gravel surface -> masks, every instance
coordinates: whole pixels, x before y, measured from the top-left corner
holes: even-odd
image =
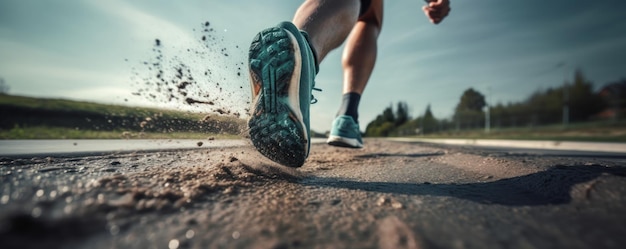
[[[285,168],[269,162],[249,146],[153,152],[119,153],[98,156],[31,158],[0,158],[0,239],[3,248],[624,248],[626,229],[626,156],[589,156],[564,153],[545,155],[438,145],[394,142],[383,140],[366,140],[366,148],[357,151],[314,143],[309,161],[300,169]]]

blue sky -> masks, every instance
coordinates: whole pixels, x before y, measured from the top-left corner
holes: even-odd
[[[453,0],[450,16],[439,25],[430,24],[421,11],[422,1],[390,1],[385,2],[385,20],[379,43],[379,55],[375,70],[361,102],[361,129],[386,107],[399,101],[407,101],[414,117],[420,115],[429,103],[436,118],[449,118],[464,89],[471,87],[489,96],[492,103],[523,100],[536,90],[561,85],[566,77],[571,78],[574,68],[580,68],[597,87],[626,77],[626,1],[541,1]],[[109,103],[144,105],[198,111],[210,111],[205,105],[193,108],[178,102],[152,102],[130,95],[137,87],[133,72],[143,75],[151,74],[140,63],[154,57],[152,46],[156,38],[163,40],[163,55],[170,58],[175,56],[192,67],[208,68],[216,72],[212,79],[199,79],[199,87],[208,92],[216,91],[215,82],[225,89],[213,108],[223,107],[242,112],[248,105],[249,94],[247,78],[235,76],[233,65],[246,61],[246,50],[255,32],[284,20],[290,20],[301,2],[292,0],[254,1],[232,0],[228,1],[92,0],[78,1],[58,0],[34,1],[0,0],[0,75],[11,88],[11,94],[46,97],[58,97]],[[315,93],[318,103],[312,106],[312,129],[319,131],[328,130],[339,104],[341,92],[340,48],[329,55],[322,64],[316,85],[324,91]],[[207,20],[216,31],[217,47],[228,48],[230,57],[223,57],[217,49],[207,49],[202,57],[184,52],[188,48],[203,51],[198,39],[200,25]]]

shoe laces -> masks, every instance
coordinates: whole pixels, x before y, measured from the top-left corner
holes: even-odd
[[[314,104],[318,102],[318,100],[313,96],[315,95],[311,94],[311,104]],[[314,87],[311,89],[317,91],[321,92],[322,90],[322,89]]]

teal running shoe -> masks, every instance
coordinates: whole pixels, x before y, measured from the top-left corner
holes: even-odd
[[[358,123],[356,123],[352,117],[347,115],[339,115],[333,122],[331,131],[327,143],[334,146],[353,148],[363,148],[363,143]]]
[[[251,77],[252,99],[252,112],[248,124],[250,139],[257,150],[266,157],[280,164],[291,167],[299,167],[303,165],[309,154],[310,146],[310,105],[312,101],[312,91],[314,87],[314,79],[318,70],[315,55],[309,43],[307,33],[299,31],[295,25],[289,22],[283,22],[276,26],[262,31],[256,35],[251,44],[249,51],[249,68]]]

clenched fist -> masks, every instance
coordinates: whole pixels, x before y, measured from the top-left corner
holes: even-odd
[[[451,10],[449,0],[431,0],[429,1],[427,0],[428,4],[427,5],[423,7],[423,10],[426,15],[433,24],[437,24],[441,22],[448,14]]]

